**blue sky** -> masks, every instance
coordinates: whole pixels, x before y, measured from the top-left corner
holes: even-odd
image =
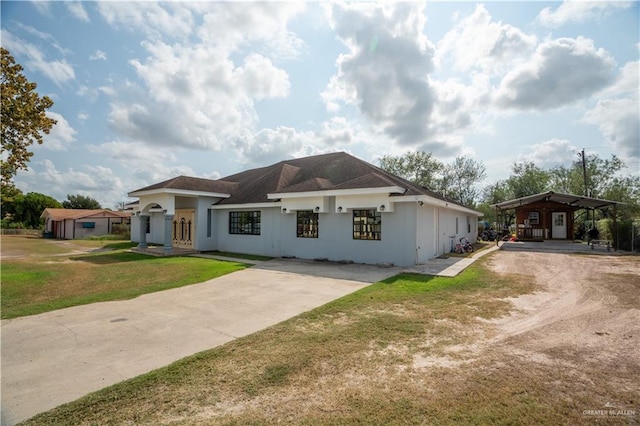
[[[179,175],[217,178],[289,158],[344,150],[376,165],[380,157],[424,149],[445,163],[462,154],[483,162],[487,169],[486,185],[508,177],[514,161],[533,161],[543,168],[572,162],[582,148],[606,158],[616,153],[628,166],[625,173],[640,173],[639,110],[639,2],[333,2],[41,2],[1,2],[2,44],[25,69],[24,74],[55,102],[48,115],[59,121],[42,146],[36,146],[29,170],[19,173],[14,180],[23,192],[41,192],[63,201],[68,193],[88,195],[110,208],[127,199],[127,192]]]

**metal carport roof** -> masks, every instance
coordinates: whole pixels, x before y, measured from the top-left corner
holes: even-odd
[[[575,206],[581,208],[597,209],[613,205],[624,205],[625,203],[614,201],[569,194],[559,193],[552,191],[548,191],[548,192],[527,196],[494,204],[491,206],[501,210],[506,210],[519,207],[539,201],[551,201],[571,206]]]

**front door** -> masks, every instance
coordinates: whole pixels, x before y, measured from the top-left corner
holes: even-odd
[[[172,228],[172,242],[174,247],[191,249],[193,246],[193,240],[195,236],[195,220],[194,222],[195,213],[193,209],[177,209],[175,212]]]
[[[552,212],[552,239],[566,239],[567,237],[566,214],[566,212]]]

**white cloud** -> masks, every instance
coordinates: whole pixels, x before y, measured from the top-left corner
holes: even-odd
[[[640,157],[640,61],[626,63],[620,70],[617,79],[600,93],[601,97],[593,108],[586,112],[583,118],[584,122],[598,126],[605,139],[619,156],[628,163],[638,164]]]
[[[113,141],[97,145],[87,145],[89,151],[118,162],[129,169],[144,168],[148,168],[149,164],[153,164],[155,169],[159,165],[163,166],[169,164],[178,162],[176,157],[171,150],[161,150],[141,143],[117,141]]]
[[[81,21],[89,23],[90,19],[88,14],[84,7],[83,3],[79,1],[67,1],[63,3],[75,18]]]
[[[276,68],[269,59],[257,54],[251,54],[244,59],[244,65],[234,70],[231,84],[239,85],[247,93],[252,97],[258,100],[266,98],[280,98],[288,96],[290,87],[287,73],[284,70]]]
[[[89,58],[91,60],[107,60],[107,56],[105,52],[101,50],[97,49]]]
[[[620,70],[618,77],[612,84],[604,89],[599,95],[605,97],[624,95],[623,96],[636,93],[636,97],[640,87],[640,61],[626,63]]]
[[[25,58],[23,65],[44,75],[59,86],[75,78],[74,68],[64,60],[58,60],[50,61],[46,60],[45,54],[34,45],[25,41],[5,30],[1,30],[3,47],[10,51],[14,58],[21,56]]]
[[[539,168],[548,169],[557,166],[569,164],[576,160],[576,154],[580,149],[573,145],[568,140],[556,138],[527,147],[528,154],[524,155],[520,155],[516,161],[519,162],[523,161],[534,162]]]
[[[402,145],[415,145],[429,139],[433,132],[429,120],[434,107],[435,97],[433,89],[429,84],[428,75],[433,69],[433,49],[423,32],[426,19],[423,12],[425,5],[413,3],[386,3],[382,5],[362,3],[334,4],[327,8],[328,18],[338,37],[348,49],[348,53],[340,55],[337,61],[338,72],[331,79],[322,96],[329,111],[338,111],[340,104],[356,106],[374,130],[381,132]]]
[[[106,1],[96,3],[100,14],[111,26],[133,32],[142,32],[153,38],[159,38],[164,35],[179,38],[183,38],[190,35],[194,26],[194,18],[186,3],[174,2],[162,4],[148,1],[134,2],[116,2]]]
[[[554,10],[549,7],[544,8],[538,16],[539,22],[549,27],[558,27],[568,23],[575,22],[580,23],[604,17],[616,9],[625,9],[631,6],[634,2],[620,1],[586,1],[566,0]]]
[[[90,116],[88,112],[83,110],[80,110],[77,115],[77,119],[82,122],[86,121]]]
[[[434,150],[444,157],[454,155],[462,149],[463,140],[462,135],[471,130],[477,133],[486,132],[488,124],[491,120],[490,113],[487,108],[490,100],[489,95],[490,87],[488,77],[482,74],[474,74],[471,84],[465,85],[454,79],[448,79],[444,81],[432,81],[431,84],[435,90],[437,101],[431,119],[435,135],[434,140],[439,141],[440,147],[433,143],[427,146],[430,151]]]
[[[612,82],[615,62],[608,52],[603,49],[596,49],[592,40],[582,37],[576,39],[563,38],[546,41],[539,45],[530,61],[515,68],[504,77],[494,98],[499,107],[529,110],[545,110],[561,107],[589,97]]]
[[[57,121],[56,125],[52,127],[52,128],[48,134],[43,135],[43,145],[34,145],[34,148],[41,149],[47,149],[57,151],[66,151],[69,145],[75,141],[75,136],[77,132],[61,114],[55,112],[47,111],[46,115],[51,118]]]
[[[124,181],[119,175],[109,168],[102,166],[84,165],[81,172],[72,168],[62,171],[58,170],[51,160],[46,159],[40,162],[33,163],[28,170],[19,172],[15,180],[16,186],[25,192],[34,191],[44,193],[60,201],[66,200],[67,194],[80,194],[94,198],[102,205],[106,207],[111,207],[125,198],[126,192]]]
[[[517,28],[510,25],[494,21],[484,5],[479,4],[471,15],[461,20],[437,43],[436,56],[436,64],[441,65],[450,57],[453,61],[454,69],[464,71],[479,69],[490,74],[501,73],[512,68],[517,63],[530,56],[537,43],[536,36],[526,34]]]
[[[597,125],[605,138],[611,145],[614,150],[620,153],[620,157],[624,160],[630,160],[636,164],[640,158],[640,103],[636,91],[635,96],[617,99],[606,99],[598,101],[597,105],[585,114],[584,121],[588,123]]]
[[[247,134],[242,140],[237,142],[233,147],[241,162],[247,167],[255,167],[277,162],[285,158],[295,158],[338,151],[349,151],[351,147],[367,147],[375,151],[380,151],[374,148],[378,142],[375,137],[362,129],[356,124],[343,117],[333,117],[318,125],[316,130],[301,131],[291,127],[279,126],[273,129],[265,128],[251,134]],[[388,144],[388,139],[384,142]],[[384,146],[383,142],[380,146]]]
[[[198,27],[197,34],[204,44],[214,44],[227,51],[234,50],[249,45],[262,54],[273,58],[296,57],[305,44],[295,34],[288,30],[287,23],[295,16],[304,10],[305,6],[304,2],[257,2],[248,4],[240,2],[212,2],[193,4],[195,13],[202,14],[202,25]]]
[[[289,77],[284,69],[274,64],[275,59],[294,57],[305,44],[287,29],[288,22],[304,8],[304,4],[265,2],[246,4],[227,2],[178,3],[157,3],[135,2],[126,4],[99,3],[99,11],[111,26],[141,32],[147,36],[142,45],[148,53],[146,57],[129,61],[140,80],[126,82],[127,90],[115,87],[98,89],[113,98],[108,118],[109,124],[120,139],[155,146],[167,146],[197,149],[222,150],[232,142],[241,146],[250,144],[258,120],[255,105],[259,100],[288,97],[290,89]]]
[[[29,3],[40,13],[44,15],[49,16],[51,15],[51,5],[49,2],[41,1],[33,1]]]
[[[127,192],[180,175],[197,176],[191,167],[179,164],[179,160],[176,154],[177,150],[158,149],[143,143],[127,142],[118,140],[96,145],[89,145],[87,148],[90,152],[113,161],[126,170],[129,177],[125,188]],[[218,176],[215,172],[205,176],[199,176],[204,177]]]

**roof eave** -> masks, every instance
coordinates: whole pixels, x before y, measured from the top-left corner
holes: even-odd
[[[268,208],[272,208],[276,207],[278,208],[282,205],[278,202],[264,202],[262,203],[228,204],[224,204],[220,205],[214,204],[210,206],[210,209],[215,210],[220,210],[241,209],[253,209]]]
[[[389,186],[387,187],[365,188],[339,189],[333,189],[310,191],[274,193],[268,193],[266,198],[274,200],[276,199],[299,198],[326,196],[338,196],[361,195],[387,194],[394,193],[398,193],[403,194],[407,189],[397,186]]]

